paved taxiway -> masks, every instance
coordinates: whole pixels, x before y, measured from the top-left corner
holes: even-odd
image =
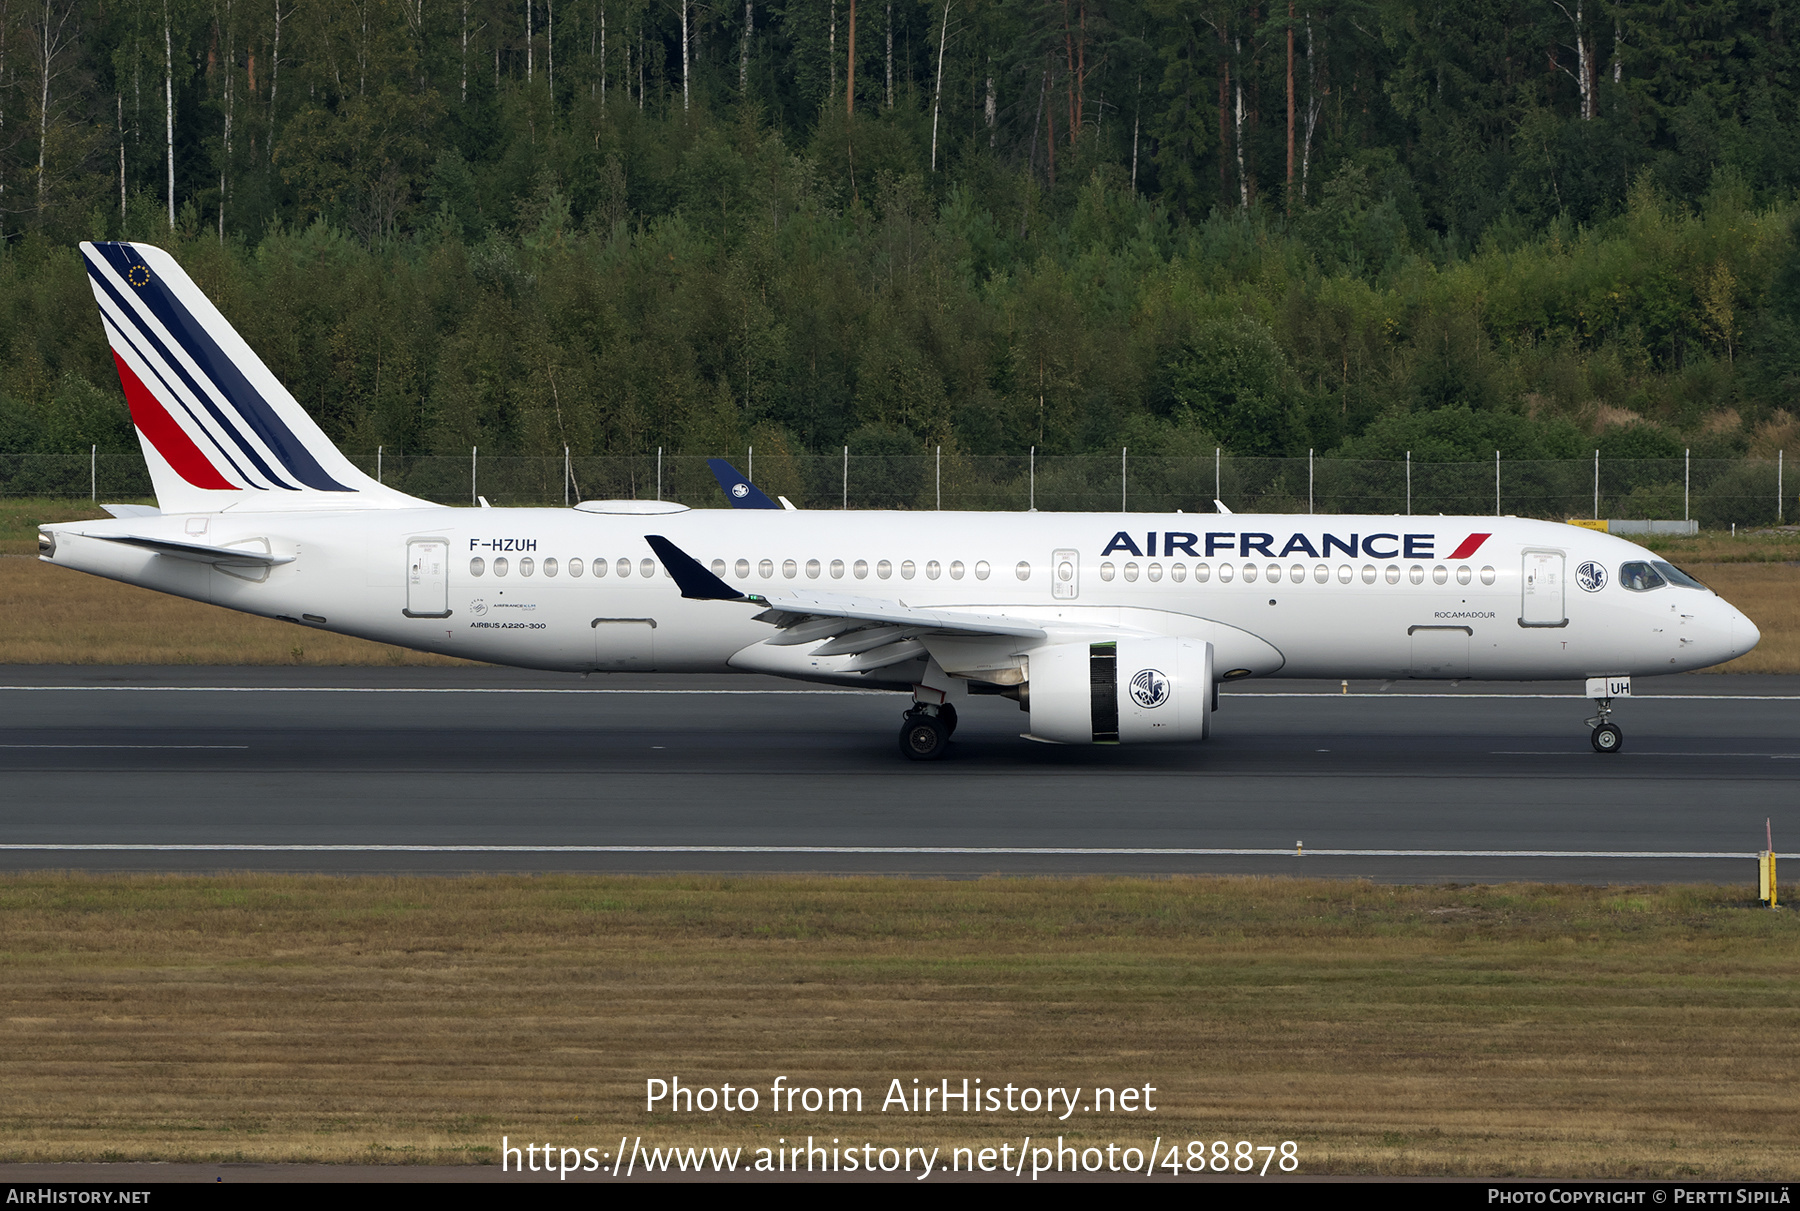
[[[184,669],[0,667],[0,868],[418,871],[521,870],[809,870],[937,873],[1198,871],[1349,875],[1396,879],[1751,880],[1766,817],[1774,816],[1778,848],[1800,785],[1800,677],[1690,676],[1639,682],[1639,696],[1618,705],[1627,751],[1606,757],[1590,751],[1578,685],[1352,684],[1250,682],[1226,691],[1213,740],[1197,747],[1063,749],[1020,740],[1024,716],[1006,699],[972,702],[946,761],[907,764],[894,750],[902,699],[886,695],[824,692],[752,678],[572,677],[483,669]],[[1409,851],[1328,856],[1318,850]]]

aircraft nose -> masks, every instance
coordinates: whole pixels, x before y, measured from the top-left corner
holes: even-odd
[[[1731,649],[1734,657],[1747,653],[1757,646],[1761,638],[1761,631],[1749,618],[1736,608],[1728,605],[1730,620]]]

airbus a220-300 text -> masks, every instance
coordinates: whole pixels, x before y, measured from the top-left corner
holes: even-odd
[[[656,501],[593,501],[566,510],[446,508],[383,486],[351,465],[167,252],[137,243],[90,243],[81,247],[159,505],[111,507],[112,520],[41,526],[41,559],[69,568],[296,624],[496,664],[563,671],[743,672],[907,694],[899,747],[917,760],[941,756],[969,696],[1006,696],[1027,712],[1025,736],[1059,744],[1190,742],[1207,737],[1220,683],[1245,677],[1534,680],[1583,678],[1600,706],[1591,737],[1597,751],[1618,751],[1623,735],[1608,713],[1633,676],[1704,668],[1750,651],[1761,636],[1744,614],[1651,552],[1617,537],[1561,524],[1517,518],[1204,514],[699,510]]]

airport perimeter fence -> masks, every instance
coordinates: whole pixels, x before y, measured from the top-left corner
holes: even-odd
[[[752,449],[722,454],[766,492],[806,509],[985,510],[1211,512],[1215,498],[1236,512],[1509,515],[1549,518],[1693,519],[1706,528],[1784,524],[1795,516],[1796,500],[1787,487],[1784,452],[1775,459],[1509,460],[1437,462],[1321,458],[1169,457],[1130,454],[971,456],[947,452],[920,456],[829,454],[760,456]],[[465,455],[398,455],[384,450],[351,461],[379,481],[413,495],[448,505],[555,506],[597,499],[670,500],[698,508],[724,508],[728,502],[702,456],[653,452],[632,456],[489,456],[476,449]],[[0,496],[127,501],[152,497],[151,484],[139,450],[95,450],[79,455],[0,455]]]

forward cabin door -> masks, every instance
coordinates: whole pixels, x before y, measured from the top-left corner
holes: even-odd
[[[440,618],[449,616],[448,586],[449,545],[447,539],[409,539],[407,546],[407,604],[403,613],[408,617]]]
[[[1528,551],[1523,554],[1521,625],[1528,627],[1561,627],[1567,624],[1565,605],[1565,554],[1559,551]]]

